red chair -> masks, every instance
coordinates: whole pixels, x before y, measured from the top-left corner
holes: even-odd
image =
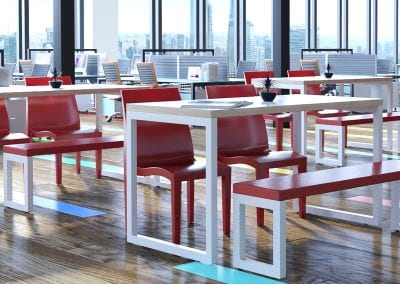
[[[102,133],[95,129],[81,129],[80,124],[80,119],[75,96],[29,96],[27,99],[26,133],[31,137],[50,137],[56,140],[68,140],[76,138],[102,137]],[[27,86],[44,85],[48,85],[52,79],[47,77],[28,77],[24,79]],[[56,154],[56,184],[62,184],[62,154]],[[76,172],[80,174],[80,163],[81,157],[80,152],[76,152]],[[61,77],[64,85],[71,85],[71,79],[67,76]],[[96,165],[96,177],[101,179],[101,165]],[[96,150],[96,161],[101,161],[101,150]]]
[[[276,143],[276,150],[279,151],[283,150],[283,133],[284,123],[290,123],[290,129],[292,129],[292,113],[280,113],[278,114],[264,114],[263,116],[265,120],[271,120],[275,123]],[[269,78],[275,77],[274,71],[268,71],[265,70],[261,71],[250,71],[244,72],[245,80],[246,84],[251,84],[251,80],[254,78],[264,78],[271,77]],[[279,90],[270,89],[274,91],[279,92]],[[292,138],[291,141],[292,143]]]
[[[349,111],[339,110],[314,110],[312,111],[308,111],[307,114],[313,116],[317,118],[324,118],[331,117],[346,116],[351,113]],[[288,77],[297,77],[316,76],[315,70],[287,70]],[[318,84],[315,84],[306,86],[306,94],[317,95],[322,95],[322,87]],[[345,127],[345,138],[346,136],[345,144],[347,147],[347,127]],[[292,94],[300,94],[300,90],[292,90]],[[324,145],[324,130],[322,133],[322,145]]]
[[[271,151],[268,142],[268,137],[263,116],[261,115],[256,115],[252,116],[243,116],[222,118],[218,119],[218,157],[219,161],[226,165],[237,164],[246,164],[254,168],[256,172],[256,179],[260,179],[269,177],[269,169],[280,167],[297,166],[298,172],[306,172],[307,168],[307,157],[300,154],[294,151]],[[220,86],[206,86],[206,92],[209,99],[253,96],[257,95],[256,91],[253,85],[230,85]],[[257,223],[260,227],[264,222],[264,210],[257,207]],[[303,217],[305,213],[304,208],[305,200],[302,199],[300,205],[300,216]]]
[[[4,98],[0,98],[0,145],[1,147],[5,145],[12,144],[17,144],[26,143],[30,142],[30,137],[22,133],[10,133],[10,125],[8,113],[5,102]]]
[[[172,243],[180,243],[181,199],[181,183],[187,180],[187,202],[188,222],[193,224],[194,216],[194,180],[205,178],[205,163],[196,161],[194,157],[193,145],[190,130],[188,125],[184,125],[144,121],[137,122],[137,137],[138,167],[137,174],[143,176],[152,176],[150,175],[162,176],[170,180],[171,184]],[[167,101],[173,101],[180,100],[180,96],[178,88],[160,88],[156,89],[139,89],[121,90],[124,114],[127,103]],[[226,235],[230,233],[230,215],[231,193],[231,171],[230,167],[218,164],[218,175],[222,177],[222,191],[223,231]]]

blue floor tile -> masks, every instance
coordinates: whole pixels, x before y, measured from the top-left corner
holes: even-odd
[[[176,270],[177,269],[197,275],[210,279],[222,282],[222,283],[237,284],[249,283],[250,284],[280,284],[285,282],[282,282],[263,277],[253,274],[230,268],[212,264],[212,265],[205,264],[198,262],[192,262],[190,263],[175,266]]]
[[[70,204],[60,201],[53,200],[41,197],[35,196],[34,195],[33,200],[34,205],[45,208],[53,210],[67,214],[83,218],[91,217],[96,216],[104,215],[107,213],[100,211],[94,210],[87,208],[71,204]]]

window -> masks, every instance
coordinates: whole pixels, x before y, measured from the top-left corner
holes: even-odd
[[[368,27],[369,23],[368,10],[368,0],[348,0],[348,47],[352,49],[354,53],[368,53]]]
[[[305,20],[306,8],[306,4],[305,0],[291,0],[290,3],[290,53],[300,53],[302,49],[306,47],[305,38],[306,40],[306,24]]]
[[[53,31],[53,0],[29,0],[29,48],[37,48],[52,49],[54,44]]]
[[[195,48],[196,20],[196,0],[162,0],[162,48],[184,49]]]
[[[151,48],[151,11],[152,7],[151,0],[118,0],[118,35],[119,57],[124,58],[129,58],[133,60],[141,59],[141,54],[143,49]]]
[[[206,6],[206,48],[213,48],[216,56],[228,56],[229,60],[229,66],[232,71],[236,65],[236,60],[234,44],[235,40],[235,19],[236,17],[234,0],[208,0]]]
[[[264,58],[272,58],[272,0],[246,0],[246,21],[245,25],[246,31],[246,36],[245,40],[246,48],[246,60],[256,61],[256,69],[263,69],[264,65]]]
[[[15,63],[18,57],[17,47],[18,35],[18,0],[0,0],[0,7],[3,12],[0,17],[0,49],[4,49],[4,53],[5,61]]]
[[[393,62],[394,50],[394,4],[394,0],[379,0],[378,3],[378,23],[377,54],[377,58],[386,59],[391,59]]]
[[[338,46],[338,0],[317,0],[317,48],[337,48]]]

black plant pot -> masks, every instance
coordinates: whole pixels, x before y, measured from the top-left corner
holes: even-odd
[[[263,100],[264,101],[268,102],[272,102],[275,98],[276,97],[276,93],[274,92],[261,91],[260,94]]]
[[[329,72],[325,72],[324,74],[326,78],[331,78],[333,75],[333,73]]]
[[[50,81],[49,84],[50,84],[52,88],[60,88],[62,85],[62,81]]]

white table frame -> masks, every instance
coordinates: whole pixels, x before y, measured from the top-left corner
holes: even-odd
[[[259,97],[249,98],[236,98],[240,100],[252,100],[253,104],[243,108],[225,110],[209,109],[197,109],[179,108],[184,102],[145,103],[127,105],[125,143],[127,158],[127,174],[126,178],[127,184],[127,242],[206,263],[215,263],[217,258],[217,164],[217,118],[222,117],[270,113],[276,113],[288,111],[293,112],[294,137],[293,146],[295,150],[300,150],[301,140],[300,135],[304,128],[304,119],[306,111],[319,107],[324,108],[350,109],[370,111],[374,114],[373,161],[381,161],[382,157],[382,99],[353,98],[314,96],[279,96],[274,103],[263,103]],[[138,229],[137,184],[137,120],[142,120],[204,126],[206,130],[206,226],[206,247],[204,251],[139,234]]]

